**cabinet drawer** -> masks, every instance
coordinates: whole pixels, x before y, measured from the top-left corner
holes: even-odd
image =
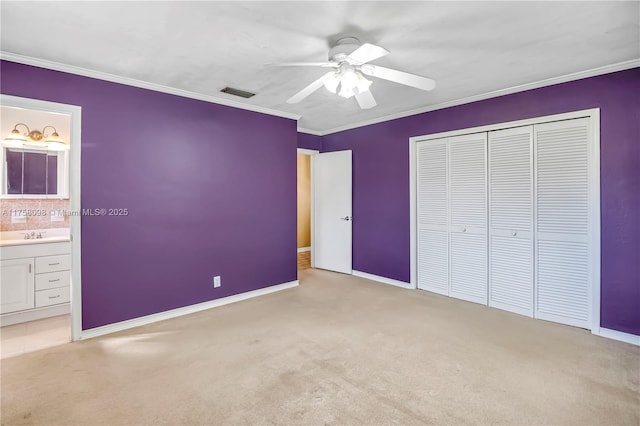
[[[54,272],[41,274],[37,274],[35,278],[35,290],[37,291],[55,288],[59,287],[70,286],[70,271],[61,271],[59,272]]]
[[[35,308],[42,307],[57,304],[69,302],[70,298],[70,287],[66,286],[68,287],[63,287],[44,290],[35,292]]]
[[[35,257],[35,270],[36,274],[46,273],[58,271],[69,270],[71,265],[70,264],[70,255],[68,254],[61,255],[40,257]]]

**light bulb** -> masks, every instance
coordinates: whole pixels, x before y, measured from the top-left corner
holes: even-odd
[[[6,140],[27,141],[27,137],[14,128],[9,135],[6,136],[5,140]]]
[[[364,78],[362,74],[358,73],[358,81],[356,87],[357,89],[359,94],[368,91],[370,86],[373,83],[365,78]]]
[[[354,96],[354,90],[358,84],[358,76],[352,68],[347,68],[342,72],[341,83],[341,89],[339,93],[340,96],[347,98]]]
[[[340,76],[338,72],[336,72],[330,77],[326,79],[325,79],[323,83],[326,89],[332,93],[336,93],[338,85],[340,84]]]
[[[340,96],[346,98],[350,98],[355,95],[353,88],[343,83],[338,94]]]

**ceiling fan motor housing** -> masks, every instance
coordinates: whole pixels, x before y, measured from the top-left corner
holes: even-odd
[[[331,47],[329,51],[328,57],[330,61],[339,62],[344,61],[347,56],[356,50],[360,46],[360,42],[357,38],[353,37],[345,37],[338,40],[335,46]]]

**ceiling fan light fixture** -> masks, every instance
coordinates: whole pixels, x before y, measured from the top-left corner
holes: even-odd
[[[326,79],[323,83],[326,89],[330,92],[335,94],[337,92],[338,84],[339,86],[341,80],[340,75],[337,71],[334,75]]]
[[[350,98],[356,94],[360,94],[368,91],[372,83],[371,81],[366,79],[362,74],[352,69],[347,69],[342,72],[342,76],[340,80],[340,89],[339,95],[345,98]]]
[[[355,90],[358,90],[359,78],[357,72],[351,67],[346,67],[341,70],[340,89],[339,95],[345,98],[349,98],[355,95]]]
[[[351,68],[348,68],[343,71],[341,80],[341,84],[344,86],[349,86],[347,87],[353,88],[357,86],[358,82],[358,76],[356,72],[356,71]]]
[[[349,37],[342,37],[329,49],[329,62],[293,62],[278,64],[282,66],[318,66],[333,69],[308,85],[285,101],[291,104],[299,102],[306,98],[323,86],[330,92],[345,98],[355,97],[357,102],[361,109],[369,109],[375,107],[377,103],[370,90],[372,82],[364,76],[369,76],[428,91],[435,87],[435,81],[425,77],[397,70],[375,65],[368,63],[391,53],[385,48],[368,43],[361,44],[357,38]]]
[[[370,87],[372,83],[372,81],[368,80],[360,73],[358,73],[358,81],[356,86],[358,91],[358,93],[363,93],[369,90]]]
[[[340,90],[338,93],[338,95],[342,97],[347,99],[353,97],[355,94],[353,88],[352,88],[348,86],[342,85]]]

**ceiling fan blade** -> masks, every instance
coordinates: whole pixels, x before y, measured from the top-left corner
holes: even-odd
[[[379,58],[385,56],[391,52],[379,46],[368,43],[362,45],[349,55],[347,57],[347,61],[355,65],[364,64]]]
[[[421,89],[427,91],[432,90],[435,86],[435,81],[428,78],[396,70],[370,64],[366,64],[361,67],[361,72],[367,75],[387,80]]]
[[[291,104],[300,102],[301,101],[323,86],[325,80],[334,75],[336,71],[330,71],[304,88],[300,91],[287,100],[286,102]]]
[[[325,67],[336,68],[340,65],[334,62],[288,62],[286,63],[267,64],[267,66],[277,66],[281,67],[294,66],[314,66]]]
[[[369,109],[375,107],[377,104],[370,90],[360,93],[356,94],[355,96],[358,103],[361,109]]]

